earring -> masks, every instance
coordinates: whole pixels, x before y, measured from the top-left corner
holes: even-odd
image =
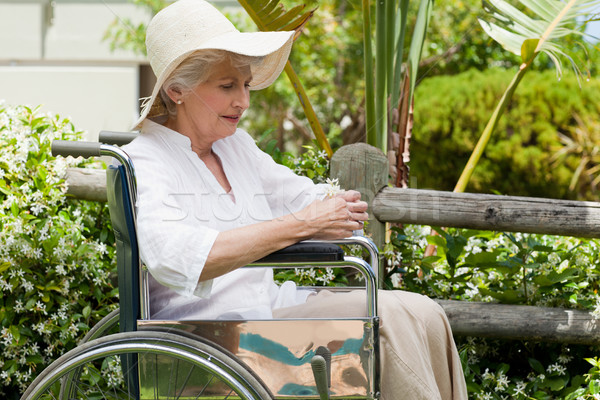
[[[179,99],[177,102],[178,105],[181,105],[182,103],[181,99],[180,101]]]

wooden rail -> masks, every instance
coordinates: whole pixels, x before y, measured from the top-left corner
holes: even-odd
[[[369,203],[371,219],[369,227],[377,244],[383,244],[386,222],[391,222],[488,230],[552,234],[582,237],[600,237],[600,203],[556,200],[551,199],[475,194],[387,187],[388,162],[386,157],[378,150],[363,143],[341,147],[331,160],[331,176],[339,179],[341,187],[358,189]],[[437,300],[447,314],[455,335],[475,336],[519,340],[531,340],[596,345],[600,344],[600,320],[596,320],[589,312],[568,309],[445,300]],[[68,188],[67,193],[77,198],[106,202],[105,172],[87,169],[68,169],[66,177]]]
[[[435,300],[441,305],[449,319],[454,335],[461,336],[473,336],[502,339],[554,342],[593,345],[600,345],[600,321],[593,318],[589,312],[580,310],[544,307],[444,300]]]
[[[68,168],[66,172],[65,179],[67,186],[67,195],[80,199],[103,202],[107,202],[106,181],[106,170],[83,168]]]
[[[546,234],[583,237],[600,237],[600,203],[593,202],[571,201],[538,198],[450,192],[416,189],[384,188],[376,195],[372,206],[376,218],[381,221],[436,226],[469,228],[473,229]]]

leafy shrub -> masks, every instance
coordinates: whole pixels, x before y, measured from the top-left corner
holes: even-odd
[[[50,154],[50,142],[55,139],[76,139],[81,136],[68,119],[43,113],[39,110],[21,106],[13,107],[0,103],[0,349],[0,396],[14,396],[25,388],[48,363],[76,345],[77,338],[83,336],[90,327],[114,308],[117,293],[112,284],[114,249],[104,243],[113,243],[111,229],[103,224],[109,220],[105,206],[98,203],[66,199],[66,184],[62,178],[68,166],[85,166],[79,159],[54,159]]]
[[[402,229],[394,228],[390,243],[385,246],[384,253],[388,263],[385,284],[390,289],[402,289],[421,293],[436,298],[573,308],[589,310],[596,319],[600,319],[600,301],[596,294],[600,286],[598,244],[596,240],[529,234],[516,234],[458,229],[439,230],[440,236],[431,236],[427,227],[407,226]],[[590,399],[600,391],[598,367],[592,359],[600,348],[587,346],[473,338],[457,338],[470,394],[473,399]],[[423,253],[428,243],[437,244],[438,255],[424,258]]]
[[[581,194],[569,191],[569,185],[574,172],[580,161],[576,154],[569,155],[560,163],[553,162],[553,156],[562,146],[557,133],[568,134],[576,124],[575,115],[584,120],[597,120],[600,112],[600,80],[581,82],[581,89],[574,75],[564,74],[562,81],[557,81],[554,71],[537,72],[532,71],[523,80],[505,114],[501,119],[466,190],[474,192],[488,192],[497,191],[504,194],[556,198],[598,198],[594,194],[586,190]],[[423,81],[416,90],[414,128],[411,147],[411,176],[418,181],[418,186],[443,190],[452,190],[497,102],[514,73],[509,70],[491,69],[483,72],[473,70],[454,76],[434,77]]]
[[[401,288],[437,298],[557,307],[577,308],[591,311],[596,318],[600,319],[600,300],[596,294],[600,287],[600,276],[597,271],[600,265],[599,245],[597,240],[543,235],[455,229],[438,230],[440,235],[428,235],[429,230],[416,226],[408,226],[404,229],[394,228],[390,243],[385,246],[384,254],[388,260],[388,275],[385,281],[389,288]],[[424,258],[423,253],[427,244],[436,244],[437,255]]]

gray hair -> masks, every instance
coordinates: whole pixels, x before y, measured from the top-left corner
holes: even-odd
[[[247,66],[253,67],[259,64],[264,58],[241,55],[223,50],[209,49],[194,52],[181,63],[171,74],[165,81],[160,90],[160,96],[170,116],[176,116],[176,103],[166,94],[169,89],[178,91],[184,93],[192,90],[198,85],[206,81],[213,66],[220,63],[228,58],[234,67],[238,69]]]

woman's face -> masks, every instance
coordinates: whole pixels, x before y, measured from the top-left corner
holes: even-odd
[[[239,122],[243,113],[249,106],[249,84],[252,79],[250,67],[246,66],[238,69],[232,66],[230,60],[226,59],[222,62],[213,66],[206,81],[198,85],[182,97],[183,103],[178,106],[177,122],[185,132],[180,132],[194,137],[202,143],[211,144],[215,141],[231,135],[236,131]]]

